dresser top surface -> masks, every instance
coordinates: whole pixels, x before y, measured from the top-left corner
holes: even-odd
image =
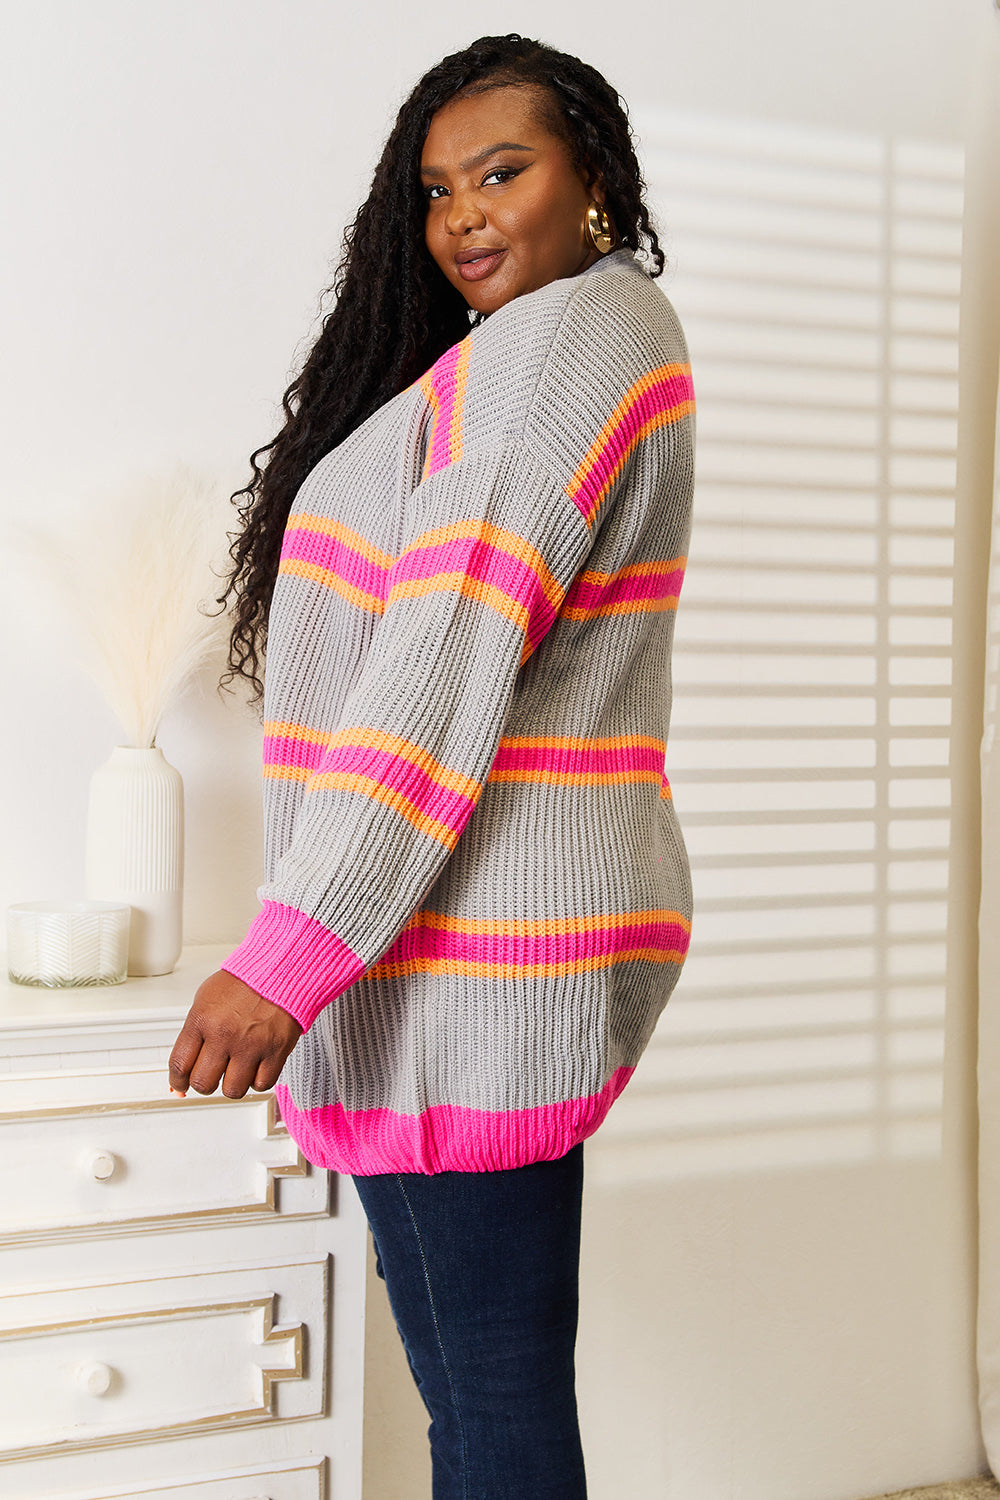
[[[200,983],[214,971],[231,950],[231,945],[196,945],[185,948],[174,971],[167,975],[127,979],[123,984],[52,989],[12,983],[6,976],[6,962],[0,980],[0,1034],[49,1026],[53,1028],[115,1026],[182,1020]]]

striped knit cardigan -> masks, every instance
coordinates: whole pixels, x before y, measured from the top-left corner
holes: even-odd
[[[282,1117],[308,1160],[348,1173],[502,1169],[560,1156],[597,1128],[630,1077],[677,978],[688,946],[692,908],[688,861],[663,768],[670,712],[673,623],[689,535],[693,469],[693,395],[683,334],[669,302],[624,249],[576,275],[507,303],[325,457],[301,485],[287,527],[269,624],[265,756],[266,873],[261,912],[223,967],[296,1017],[305,1029],[276,1086]]]

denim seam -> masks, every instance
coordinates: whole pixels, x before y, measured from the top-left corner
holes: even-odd
[[[468,1497],[468,1453],[466,1437],[459,1401],[441,1333],[436,1310],[427,1261],[425,1255],[417,1222],[401,1176],[396,1173],[396,1179],[413,1227],[424,1273],[432,1319],[442,1359],[458,1422],[461,1439],[463,1466],[462,1484],[464,1497]]]

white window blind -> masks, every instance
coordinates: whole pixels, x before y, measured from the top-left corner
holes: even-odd
[[[666,764],[692,860],[695,895],[694,939],[682,979],[635,1076],[595,1143],[594,1168],[625,1178],[938,1153],[939,1145],[948,880],[953,544],[963,154],[947,146],[636,110],[651,196],[667,234],[668,270],[661,282],[687,329],[699,406],[695,529],[677,619],[673,716]]]

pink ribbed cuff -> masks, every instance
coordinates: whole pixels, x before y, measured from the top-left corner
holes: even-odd
[[[324,1007],[348,988],[365,971],[363,961],[342,941],[320,923],[299,910],[266,900],[242,943],[220,966],[266,998],[285,1009],[307,1030]]]

